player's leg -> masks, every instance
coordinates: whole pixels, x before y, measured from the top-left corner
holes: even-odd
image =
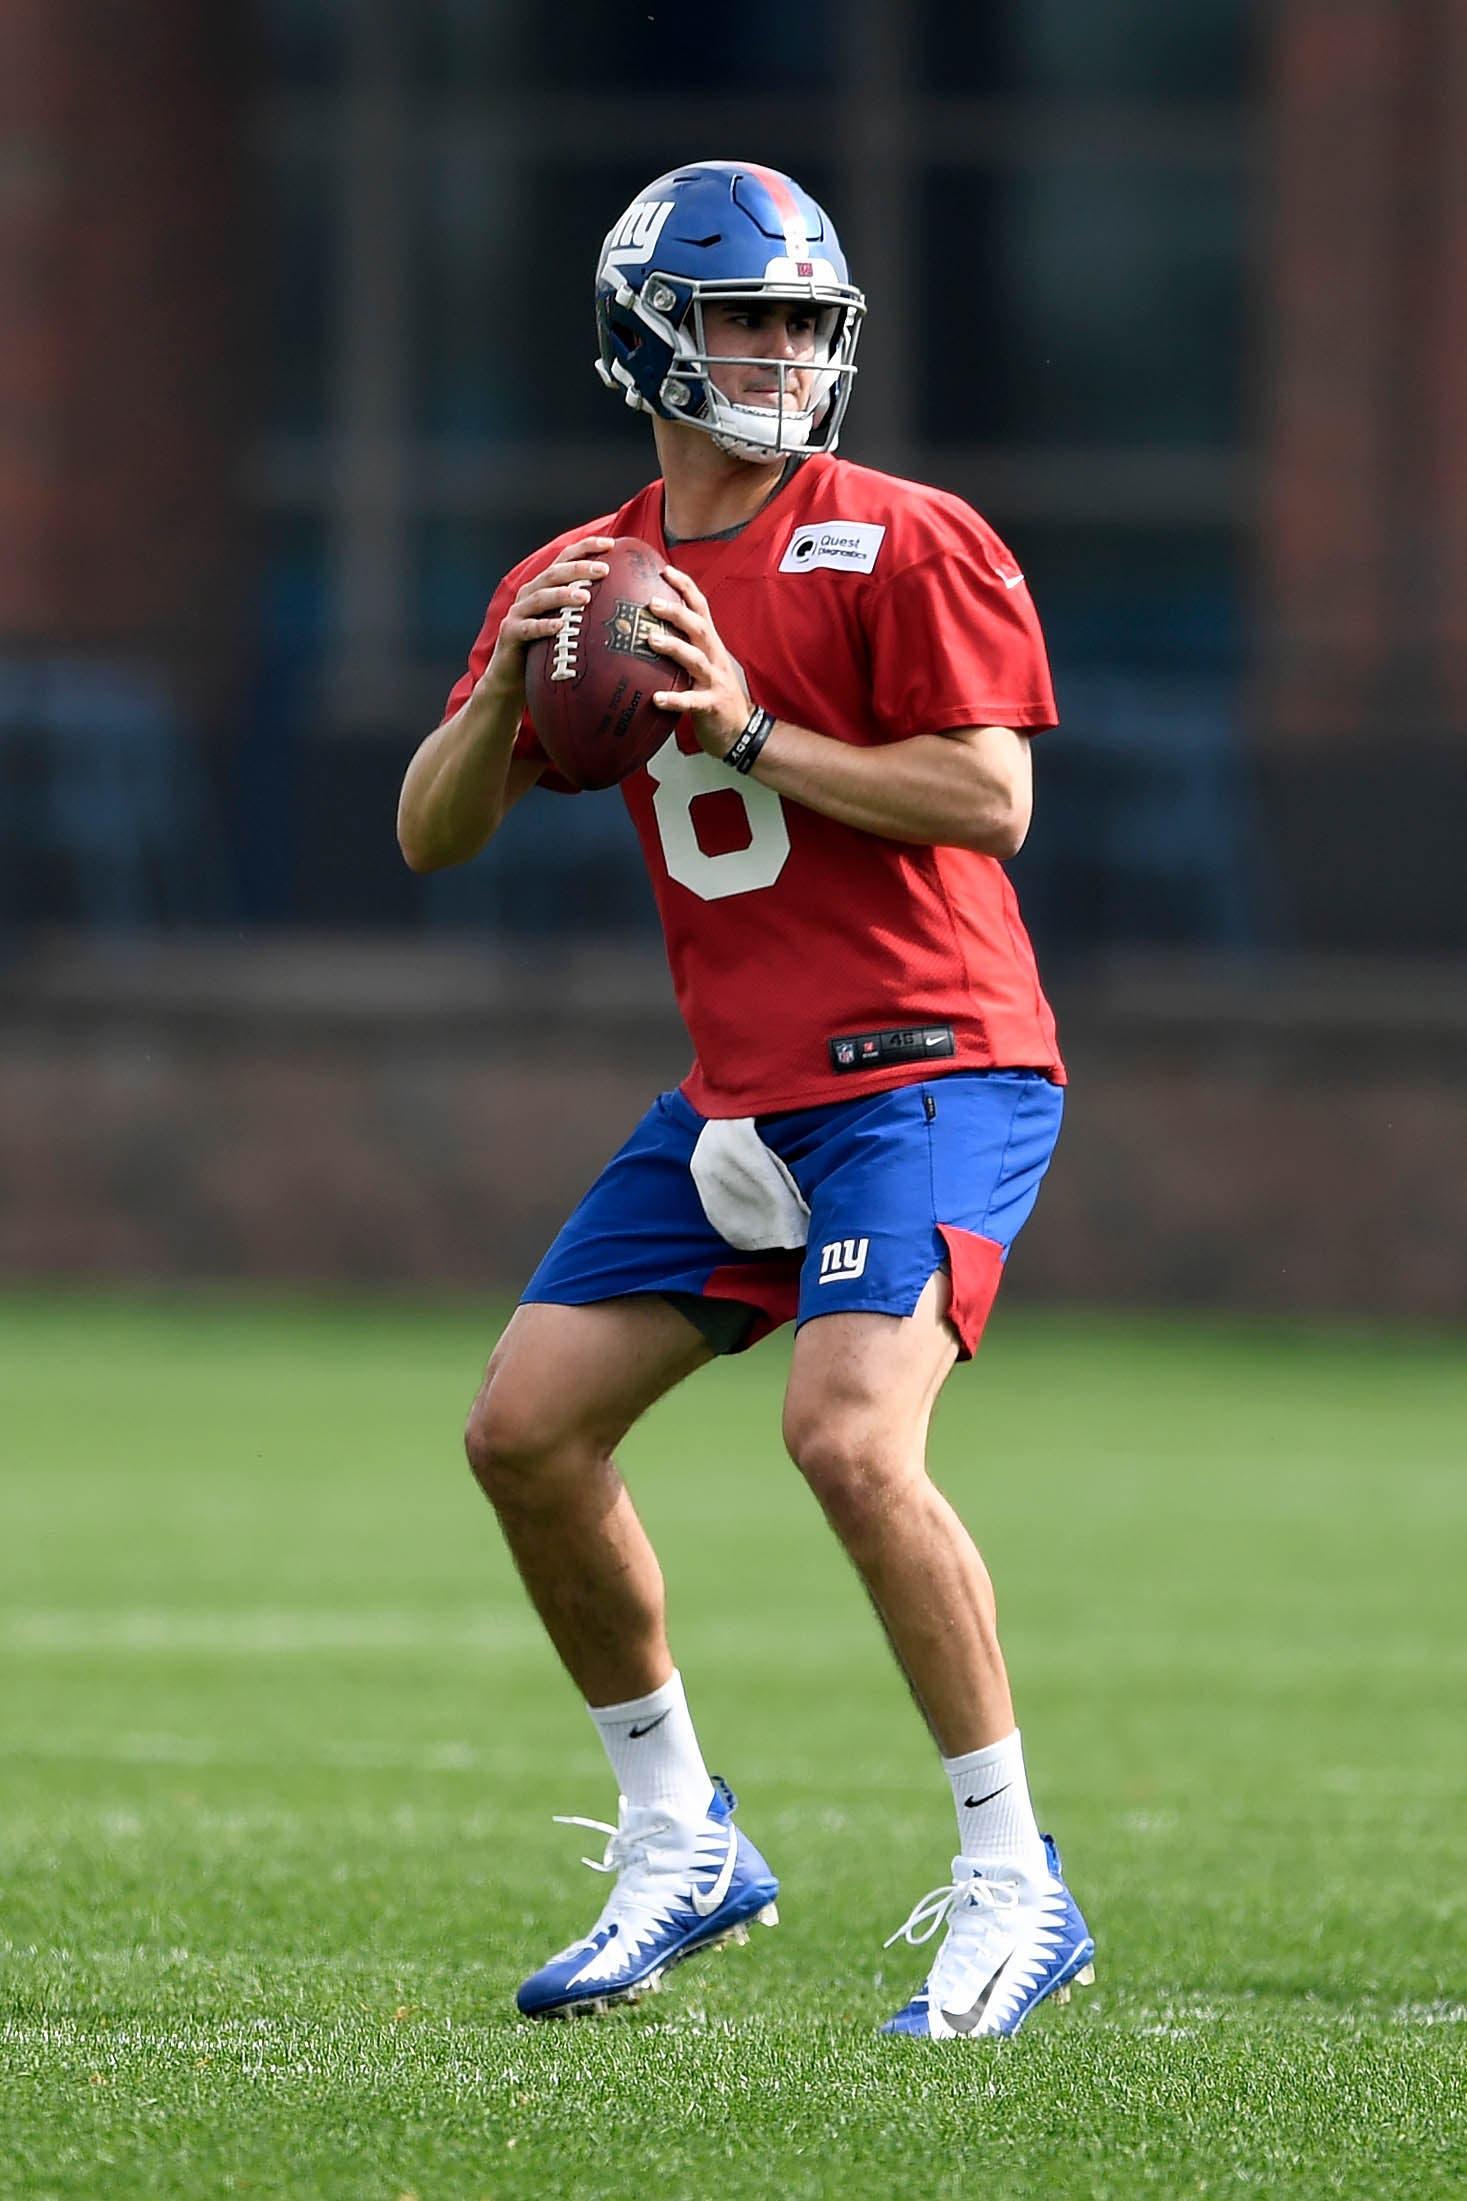
[[[520,1573],[568,1670],[593,1707],[639,1699],[664,1685],[672,1669],[664,1629],[661,1572],[613,1461],[614,1446],[647,1407],[719,1350],[731,1348],[764,1316],[757,1263],[743,1265],[706,1216],[689,1166],[705,1121],[676,1093],[662,1095],[591,1186],[541,1262],[492,1357],[469,1418],[465,1441],[475,1474],[494,1505]]]
[[[663,1095],[593,1185],[538,1268],[491,1362],[469,1418],[466,1445],[476,1476],[492,1502],[522,1578],[597,1727],[620,1792],[617,1822],[585,1821],[605,1832],[614,1888],[590,1933],[559,1953],[520,1986],[519,2007],[536,2016],[600,2009],[654,1989],[669,1966],[724,1939],[744,1937],[750,1918],[773,1918],[777,1884],[760,1854],[732,1823],[733,1797],[708,1772],[666,1638],[661,1571],[614,1462],[615,1445],[646,1408],[718,1350],[736,1347],[761,1320],[759,1290],[703,1212],[688,1164],[703,1122],[677,1095]]]
[[[1035,1820],[997,1627],[992,1583],[973,1539],[926,1471],[926,1440],[934,1404],[958,1356],[976,1349],[1013,1239],[1031,1209],[1058,1131],[1061,1097],[1041,1078],[1008,1072],[987,1078],[960,1075],[780,1125],[775,1135],[811,1206],[811,1232],[785,1416],[786,1441],[860,1574],[937,1743],[952,1790],[960,1837],[951,1881],[918,1906],[905,1931],[919,1939],[949,1927],[928,1985],[892,2028],[918,2033],[1013,2031],[1035,2004],[1083,1972],[1094,1949]]]
[[[787,1442],[865,1580],[939,1746],[951,1758],[994,1744],[1013,1731],[1013,1713],[988,1574],[968,1532],[926,1473],[926,1440],[932,1409],[957,1358],[975,1351],[999,1285],[1009,1248],[1032,1208],[1057,1137],[1063,1100],[1045,1078],[1019,1072],[953,1075],[777,1123],[770,1134],[810,1204],[810,1234],[785,1416]]]
[[[945,1270],[932,1275],[910,1317],[865,1312],[831,1316],[802,1325],[796,1340],[785,1406],[785,1442],[861,1576],[937,1745],[945,1757],[960,1756],[996,1742],[1014,1730],[1013,1706],[997,1630],[994,1592],[985,1564],[962,1521],[926,1472],[926,1440],[933,1406],[958,1356],[958,1340],[947,1319],[951,1285]]]
[[[926,2038],[1013,2031],[1046,1996],[1066,1997],[1071,1979],[1092,1976],[1093,1940],[1061,1877],[1058,1854],[1036,1825],[997,1629],[992,1585],[978,1550],[954,1510],[927,1476],[924,1453],[932,1406],[959,1348],[947,1315],[952,1290],[946,1273],[933,1276],[909,1318],[857,1312],[811,1321],[798,1332],[786,1411],[786,1442],[860,1574],[940,1750],[957,1812],[959,1843],[949,1879],[920,1901],[899,1934],[920,1942],[946,1925],[946,1937],[925,1984],[884,2030]]]
[[[473,1473],[493,1505],[518,1571],[559,1656],[589,1705],[598,1707],[641,1698],[666,1684],[673,1669],[665,1632],[663,1586],[659,1565],[614,1461],[614,1447],[647,1408],[711,1356],[711,1349],[689,1320],[659,1295],[649,1294],[581,1306],[530,1304],[517,1308],[491,1359],[468,1420],[465,1443]]]
[[[519,1307],[494,1354],[469,1418],[465,1441],[472,1467],[493,1506],[523,1581],[566,1668],[585,1696],[621,1792],[616,1823],[582,1820],[608,1837],[603,1867],[615,1876],[615,1886],[590,1930],[523,1981],[516,1999],[528,2016],[595,2013],[655,1990],[668,1967],[724,1940],[746,1938],[750,1919],[776,1920],[777,1883],[760,1853],[732,1822],[734,1798],[707,1770],[666,1638],[661,1569],[613,1459],[614,1446],[647,1407],[711,1356],[712,1348],[691,1321],[664,1298],[650,1294],[579,1306],[538,1303]]]

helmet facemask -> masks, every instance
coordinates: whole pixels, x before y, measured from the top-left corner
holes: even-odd
[[[678,357],[663,391],[671,406],[674,394],[669,385],[690,380],[703,397],[698,413],[678,408],[674,414],[705,430],[719,449],[748,462],[773,464],[826,445],[811,442],[830,413],[833,393],[855,370],[850,359],[857,324],[845,305],[810,302],[816,326],[810,356],[793,360],[752,353],[710,351],[706,332],[705,307],[714,302],[780,306],[806,302],[754,293],[745,298],[699,291],[693,298],[678,335]],[[731,367],[755,367],[778,378],[770,403],[737,402],[718,387],[714,372]],[[849,319],[852,337],[844,360],[837,363],[833,356]],[[804,382],[804,405],[796,404],[795,377]]]
[[[750,283],[692,283],[651,273],[635,293],[628,288],[617,298],[672,356],[652,404],[641,398],[644,408],[708,434],[718,448],[746,462],[771,465],[833,449],[850,392],[864,301],[855,287],[838,283],[764,289]],[[790,360],[745,353],[713,353],[708,348],[703,309],[713,303],[764,305],[807,304],[816,316],[815,342],[809,359]],[[713,370],[732,366],[753,366],[777,376],[776,404],[756,405],[736,402],[716,387]],[[805,405],[796,408],[790,378],[797,374],[810,377]],[[628,403],[640,402],[628,388]]]

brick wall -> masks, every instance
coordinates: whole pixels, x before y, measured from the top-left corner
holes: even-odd
[[[249,265],[242,243],[237,116],[244,89],[239,53],[226,28],[237,12],[193,0],[7,0],[0,12],[0,264],[0,646],[130,651],[189,673],[208,665],[225,672],[236,629],[240,458],[250,418]]]
[[[1257,405],[1262,461],[1254,603],[1257,619],[1256,764],[1265,834],[1284,936],[1299,948],[1459,954],[1467,949],[1467,902],[1460,892],[1461,849],[1467,834],[1467,309],[1467,8],[1403,0],[1289,0],[1266,13],[1270,74],[1257,226],[1261,268]]]
[[[1389,0],[1291,0],[1271,15],[1272,75],[1260,234],[1266,249],[1261,404],[1266,464],[1263,514],[1265,719],[1276,734],[1299,737],[1396,734],[1403,726],[1467,734],[1467,414],[1461,399],[1467,368],[1467,10]]]
[[[9,1042],[0,1063],[0,1278],[171,1281],[194,1278],[511,1291],[660,1083],[676,1080],[687,1057],[658,963],[587,955],[537,967],[497,963],[482,953],[316,945],[274,950],[156,949],[110,960],[76,949],[37,959],[0,981]],[[1178,967],[1117,974],[1059,991],[1074,1084],[1058,1158],[1014,1265],[1012,1291],[1030,1300],[1467,1319],[1467,1179],[1460,1167],[1467,1110],[1467,1009],[1458,986],[1410,970],[1231,978]]]

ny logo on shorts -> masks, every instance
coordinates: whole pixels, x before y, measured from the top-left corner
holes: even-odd
[[[819,1284],[858,1278],[864,1273],[869,1247],[869,1237],[857,1239],[849,1238],[828,1243],[821,1248]]]

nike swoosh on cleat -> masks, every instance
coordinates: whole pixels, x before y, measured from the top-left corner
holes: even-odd
[[[943,2007],[942,2016],[957,2034],[967,2034],[973,2032],[980,2022],[995,1988],[1012,1955],[1006,1956],[969,2010],[962,2013],[953,2012]]]
[[[1007,1783],[978,1799],[969,1798],[964,1801],[964,1809],[976,1809],[989,1802],[1006,1791],[1013,1783]]]
[[[713,1886],[704,1894],[695,1887],[690,1891],[693,1910],[702,1918],[709,1918],[727,1897],[737,1859],[737,1836],[731,1829],[725,1856]]]
[[[652,1732],[663,1723],[670,1714],[670,1708],[649,1722],[642,1726],[634,1725],[628,1731],[629,1739],[640,1739]]]

